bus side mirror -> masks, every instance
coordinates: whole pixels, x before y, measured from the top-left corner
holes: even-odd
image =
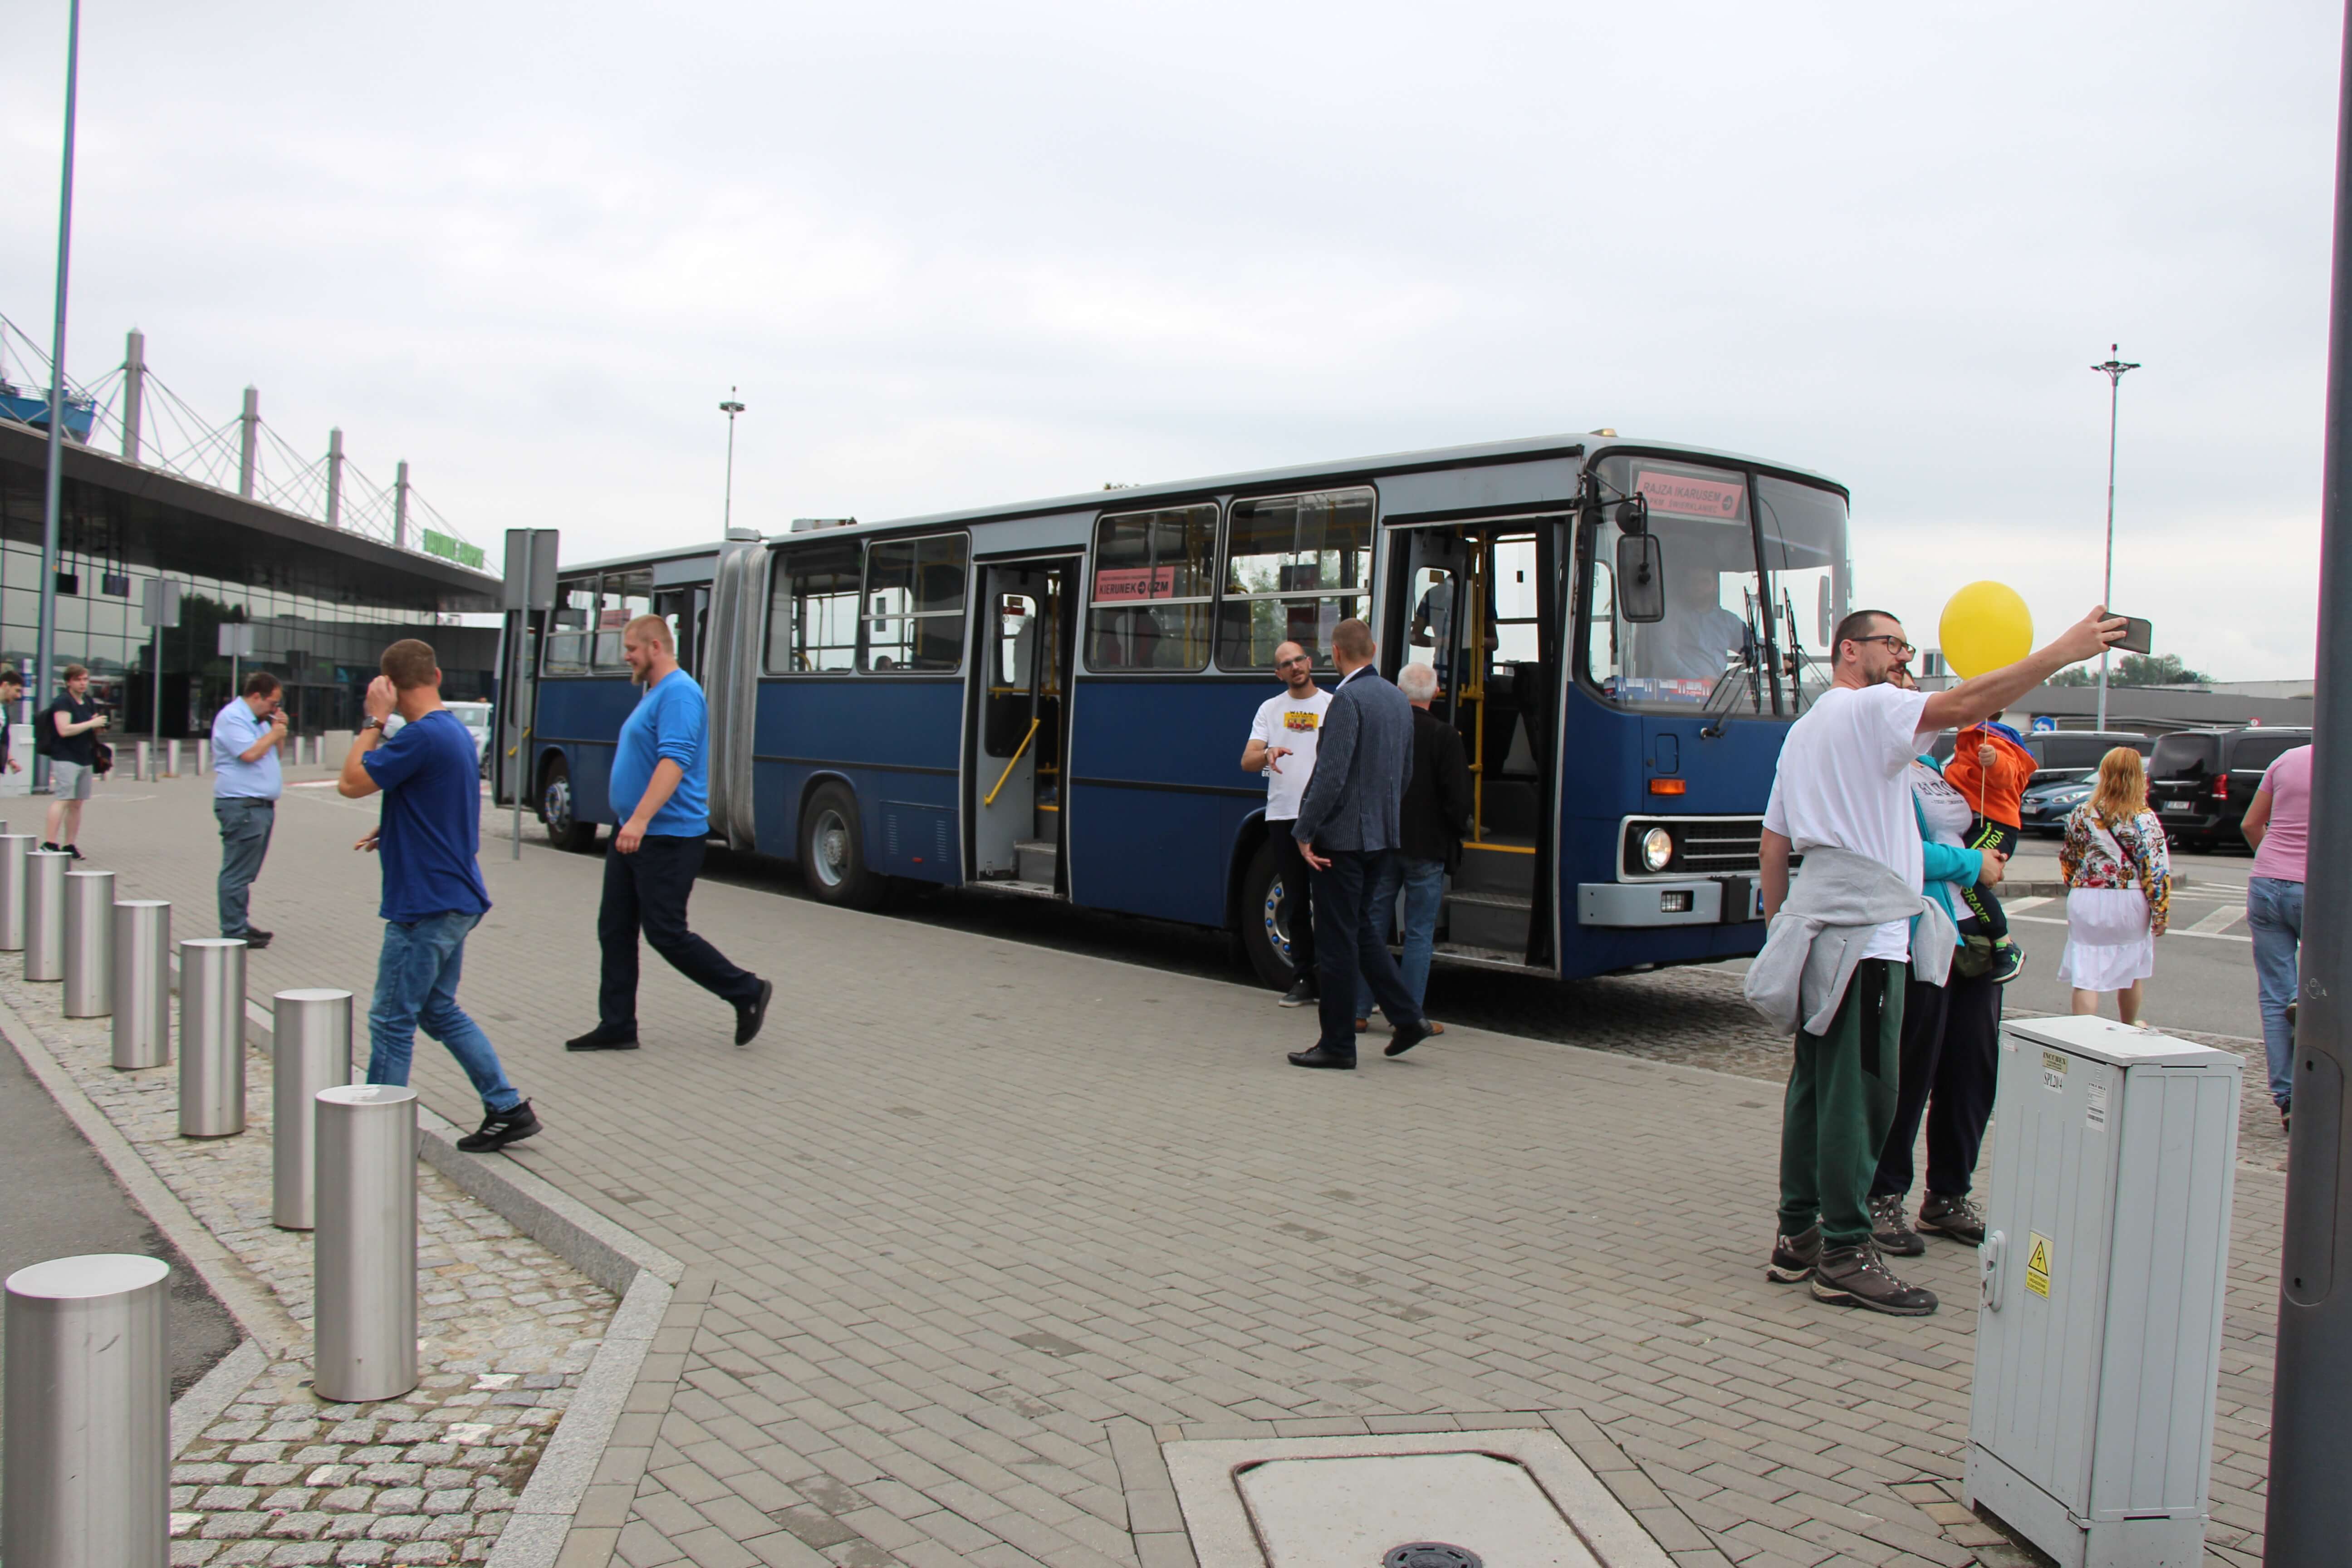
[[[1665,615],[1662,552],[1656,535],[1645,533],[1621,535],[1616,543],[1616,595],[1618,613],[1625,620],[1638,625],[1662,622]]]

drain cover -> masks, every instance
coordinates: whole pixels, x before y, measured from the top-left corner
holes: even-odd
[[[1484,1568],[1483,1560],[1475,1553],[1464,1548],[1442,1542],[1415,1542],[1396,1546],[1384,1555],[1382,1568]]]

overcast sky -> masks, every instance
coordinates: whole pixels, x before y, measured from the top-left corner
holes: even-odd
[[[1261,467],[1599,426],[1738,449],[1828,472],[1853,489],[1857,592],[1928,634],[1952,589],[1982,576],[2013,584],[2047,635],[2097,597],[2105,498],[2108,343],[2147,365],[2124,382],[2115,603],[2157,621],[2158,647],[2224,679],[2308,676],[2313,658],[2338,7],[2328,4],[1895,6],[1276,4],[807,5],[173,4],[94,0],[84,10],[69,369],[95,381],[142,326],[156,375],[217,422],[252,382],[271,426],[310,453],[340,424],[352,459],[379,480],[404,456],[420,492],[478,544],[518,524],[560,527],[571,560],[718,535],[730,384],[740,384],[736,521],[776,531],[796,514],[884,517]],[[10,216],[0,310],[47,336],[65,26],[64,0],[16,0],[0,18],[0,202]]]

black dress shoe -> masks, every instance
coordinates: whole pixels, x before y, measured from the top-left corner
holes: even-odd
[[[274,938],[274,932],[256,928],[248,928],[242,937],[250,951],[258,951],[267,948]]]
[[[1400,1056],[1423,1041],[1432,1037],[1436,1032],[1425,1018],[1414,1020],[1412,1024],[1398,1026],[1394,1030],[1391,1040],[1384,1048],[1384,1055],[1392,1058]]]
[[[772,983],[761,979],[756,1000],[737,1008],[738,1023],[733,1042],[739,1046],[748,1045],[760,1032],[764,1023],[764,1015],[773,993]]]
[[[639,1048],[638,1036],[635,1029],[608,1031],[602,1025],[587,1033],[565,1042],[565,1048],[570,1051],[633,1050]]]
[[[1301,1068],[1342,1070],[1354,1070],[1357,1065],[1353,1055],[1340,1055],[1328,1050],[1318,1044],[1315,1048],[1304,1052],[1289,1053],[1286,1058],[1291,1065]]]

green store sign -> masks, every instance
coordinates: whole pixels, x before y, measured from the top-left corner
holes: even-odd
[[[427,530],[422,533],[423,547],[425,552],[476,569],[485,568],[485,552],[480,547],[464,542],[451,536]]]

